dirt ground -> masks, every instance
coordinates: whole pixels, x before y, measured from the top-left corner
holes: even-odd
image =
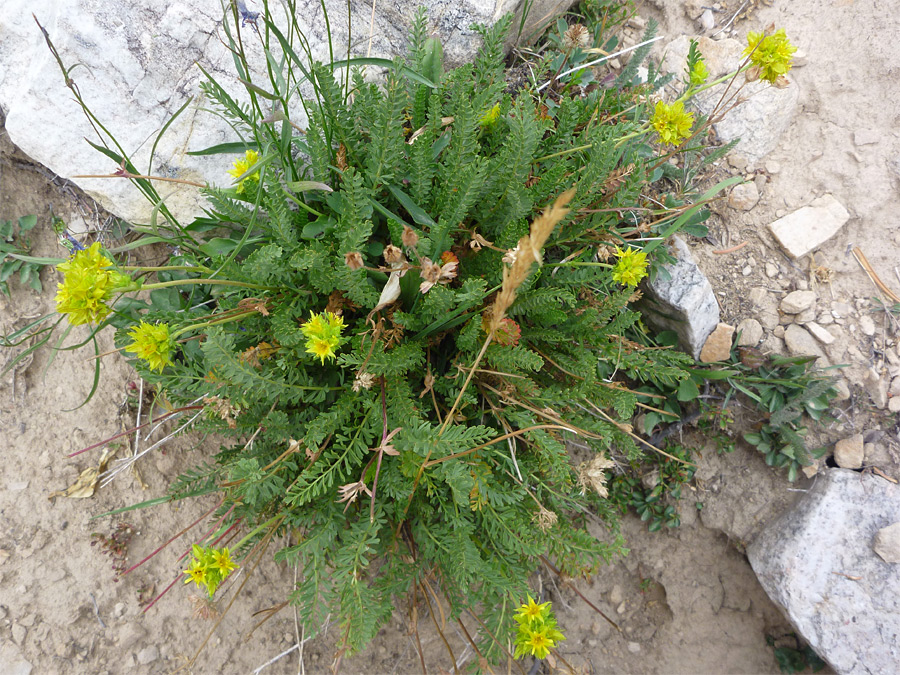
[[[202,458],[210,442],[182,436],[157,449],[88,499],[47,498],[51,492],[67,488],[96,458],[95,452],[68,459],[65,455],[133,426],[135,374],[121,358],[103,357],[101,386],[91,401],[78,409],[91,387],[93,368],[89,350],[62,352],[50,366],[48,350],[39,350],[0,380],[0,435],[4,468],[0,480],[0,673],[164,673],[186,665],[214,625],[194,618],[182,583],[144,614],[143,598],[160,593],[178,574],[183,545],[172,546],[118,582],[109,558],[91,544],[92,533],[111,534],[118,523],[130,525],[135,532],[127,548],[129,565],[136,563],[213,506],[213,502],[169,504],[93,521],[92,516],[164,494],[167,481]],[[898,374],[897,333],[873,301],[878,292],[849,251],[858,245],[884,283],[900,293],[900,132],[900,43],[900,19],[885,2],[779,0],[772,6],[752,0],[750,18],[736,24],[739,37],[774,22],[804,51],[806,64],[790,75],[800,94],[800,109],[775,150],[755,165],[732,158],[722,169],[757,180],[762,198],[750,211],[738,211],[721,202],[710,221],[710,238],[691,245],[719,297],[724,321],[734,324],[759,314],[789,291],[811,286],[809,260],[789,260],[765,229],[768,223],[826,193],[834,195],[852,215],[842,230],[816,253],[815,264],[831,270],[831,281],[817,283],[817,318],[837,339],[826,350],[831,364],[849,364],[841,371],[851,396],[840,404],[839,422],[819,435],[823,444],[857,432],[867,436],[867,460],[893,476],[900,470],[897,416],[875,406],[864,378],[871,368],[882,381]],[[758,583],[742,551],[755,533],[802,494],[806,479],[791,485],[742,442],[734,452],[723,456],[690,431],[684,440],[703,450],[696,482],[680,504],[682,527],[652,535],[633,517],[623,522],[631,553],[578,589],[621,627],[620,632],[594,613],[575,593],[541,576],[567,638],[559,652],[581,673],[778,673],[766,635],[781,635],[791,630]],[[331,669],[334,634],[308,642],[290,607],[283,609],[246,639],[253,626],[290,591],[294,571],[269,561],[259,567],[188,673],[324,673]],[[79,192],[20,155],[0,128],[0,219],[38,214],[33,251],[38,255],[63,255],[49,226],[49,207],[67,220],[99,225],[103,217]],[[419,673],[418,656],[401,611],[366,652],[344,662],[344,673]],[[12,299],[0,295],[0,332],[5,334],[54,309],[55,273],[44,271],[42,295],[12,284]],[[684,3],[659,0],[643,9],[661,20],[664,35],[697,34],[700,26],[685,15]],[[431,672],[451,672],[455,668],[423,609],[420,635]],[[452,624],[447,631],[460,667],[474,658]],[[778,325],[765,331],[764,349],[787,353]],[[741,3],[716,4],[714,32],[727,23]],[[119,439],[118,458],[133,454],[132,434]],[[263,665],[301,642],[303,647],[259,670]],[[100,336],[99,351],[111,350],[111,335]],[[730,255],[713,254],[746,241],[747,245]],[[162,429],[152,440],[140,439],[142,450],[166,432]],[[87,334],[75,329],[68,343]],[[4,349],[0,366],[13,355]]]

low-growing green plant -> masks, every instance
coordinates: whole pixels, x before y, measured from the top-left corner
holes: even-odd
[[[816,654],[809,645],[801,645],[801,641],[795,633],[789,633],[777,638],[768,634],[765,638],[767,645],[773,648],[775,658],[781,672],[790,675],[805,672],[808,668],[813,674],[821,671],[827,664]],[[789,640],[793,641],[793,646],[779,645],[779,641]]]
[[[606,498],[611,458],[637,464],[645,454],[628,423],[649,387],[675,389],[692,378],[692,358],[636,339],[635,286],[667,256],[660,244],[675,231],[700,226],[709,200],[736,178],[701,193],[690,181],[672,182],[664,169],[675,156],[696,166],[711,158],[699,141],[709,122],[690,112],[690,96],[713,84],[691,77],[671,103],[650,101],[663,82],[651,66],[645,82],[634,77],[649,48],[638,49],[617,80],[591,89],[557,71],[582,56],[564,43],[537,68],[540,81],[508,92],[502,46],[512,18],[480,30],[484,43],[473,63],[445,72],[438,40],[429,37],[424,12],[414,22],[407,59],[314,60],[296,22],[280,28],[267,7],[244,34],[239,9],[234,5],[222,29],[247,97],[239,102],[211,77],[201,87],[212,109],[231,124],[239,141],[197,151],[235,156],[230,186],[201,185],[209,205],[204,216],[182,226],[155,190],[152,164],[144,175],[90,110],[45,32],[73,95],[106,136],[97,148],[118,165],[115,176],[133,181],[154,205],[154,220],[127,249],[165,240],[179,251],[162,266],[121,265],[96,243],[65,261],[56,303],[72,325],[115,326],[117,345],[167,404],[164,420],[192,414],[184,425],[214,430],[230,438],[213,457],[170,483],[169,500],[218,493],[214,525],[196,544],[188,575],[214,595],[233,561],[251,573],[277,535],[285,544],[274,556],[298,568],[300,579],[290,595],[310,637],[332,616],[339,621],[338,656],[361,649],[389,619],[397,596],[444,601],[450,618],[473,617],[481,630],[469,642],[484,664],[514,657],[509,646],[531,574],[542,564],[568,577],[590,575],[622,549],[615,502]],[[658,494],[644,497],[645,520],[672,525],[678,516],[655,505],[691,476],[687,450],[665,453]],[[520,629],[515,655],[546,656],[562,635],[529,622],[527,636]],[[269,79],[253,82],[247,51],[265,55]],[[583,513],[597,513],[608,531],[601,541],[586,532]],[[380,85],[366,78],[362,68],[385,68]],[[589,451],[584,462],[574,463],[572,444]],[[752,39],[742,72],[754,68]],[[210,561],[224,549],[228,564]]]
[[[9,297],[10,291],[8,284],[9,279],[18,273],[20,283],[29,287],[38,292],[43,290],[40,278],[41,264],[21,259],[30,256],[31,243],[25,234],[33,229],[37,223],[37,217],[33,215],[19,217],[16,222],[0,220],[0,291]]]

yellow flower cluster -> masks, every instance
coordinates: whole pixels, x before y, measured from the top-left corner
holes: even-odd
[[[612,271],[612,276],[613,280],[619,283],[630,286],[636,286],[647,274],[647,254],[634,248],[626,248],[624,251],[616,246],[616,252],[618,259]]]
[[[479,125],[484,128],[491,127],[497,122],[500,116],[500,104],[497,103],[486,111],[479,119]]]
[[[742,56],[749,56],[750,61],[759,73],[759,78],[774,83],[788,72],[792,65],[793,55],[796,49],[787,38],[784,29],[780,29],[770,36],[762,32],[749,32],[747,37],[748,45]]]
[[[192,551],[192,559],[190,567],[183,571],[187,576],[184,583],[194,582],[198,587],[202,586],[206,587],[209,597],[213,596],[217,587],[222,583],[237,566],[231,558],[228,548],[218,549],[211,547],[204,547],[194,544]]]
[[[680,145],[683,141],[691,135],[691,129],[694,119],[694,114],[685,112],[683,102],[679,101],[669,104],[659,101],[656,105],[654,113],[650,120],[650,124],[658,132],[660,143],[676,146]]]
[[[709,75],[709,72],[702,58],[696,61],[696,62],[689,72],[689,83],[690,87],[698,87],[705,83]]]
[[[235,178],[239,178],[243,175],[255,164],[259,161],[259,156],[257,152],[253,150],[247,150],[244,157],[234,160],[233,165],[234,168],[227,172]],[[244,177],[236,187],[236,194],[244,194],[248,181],[252,184],[258,183],[259,179],[259,172],[257,171],[252,174]]]
[[[518,625],[514,657],[520,658],[528,653],[540,659],[544,659],[558,642],[565,639],[564,635],[558,630],[556,619],[552,612],[550,602],[539,604],[528,594],[528,601],[519,607],[514,617]]]
[[[102,321],[111,311],[106,302],[115,290],[130,286],[132,282],[131,278],[115,270],[113,261],[102,254],[100,242],[96,242],[86,249],[77,252],[67,261],[57,266],[58,270],[64,273],[64,281],[58,285],[56,300],[58,312],[67,315],[72,326]]]
[[[306,346],[306,352],[318,357],[323,365],[326,358],[335,359],[336,351],[342,343],[341,333],[344,328],[343,318],[329,311],[325,311],[319,314],[311,313],[310,319],[301,326],[301,331],[307,339]]]
[[[143,360],[147,362],[151,370],[157,370],[161,372],[166,366],[172,364],[171,356],[175,346],[167,323],[150,324],[141,320],[139,325],[133,328],[128,334],[132,339],[132,343],[124,349],[128,352],[134,353]]]

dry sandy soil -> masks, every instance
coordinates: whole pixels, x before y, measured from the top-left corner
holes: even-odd
[[[101,388],[88,404],[76,409],[90,389],[92,366],[85,351],[62,352],[48,369],[48,352],[42,349],[0,380],[0,433],[4,469],[0,483],[0,670],[4,673],[169,673],[188,663],[213,625],[191,617],[191,606],[181,584],[146,614],[142,612],[141,597],[164,588],[178,573],[181,549],[173,546],[118,582],[107,557],[91,545],[92,533],[110,534],[119,522],[133,526],[127,560],[136,563],[214,504],[186,502],[93,521],[92,516],[163,494],[167,481],[204,455],[203,439],[181,437],[137,463],[139,474],[126,471],[90,499],[47,498],[51,492],[68,487],[96,457],[90,453],[68,460],[65,455],[132,426],[136,413],[127,393],[136,376],[122,359],[104,357]],[[828,192],[850,211],[851,221],[816,254],[816,263],[833,271],[831,284],[818,284],[818,311],[838,339],[827,351],[832,363],[843,363],[851,397],[842,402],[839,423],[819,434],[823,443],[854,433],[867,434],[869,461],[897,475],[898,417],[876,408],[862,383],[868,368],[883,376],[897,355],[896,333],[871,300],[877,291],[848,250],[859,245],[881,278],[897,291],[900,242],[900,92],[900,22],[889,3],[846,0],[780,0],[773,6],[754,7],[749,19],[736,24],[739,35],[775,22],[805,51],[807,64],[791,75],[800,92],[800,109],[775,150],[755,166],[734,158],[722,169],[757,179],[762,198],[754,209],[738,212],[722,201],[710,222],[711,238],[691,245],[719,295],[724,320],[734,324],[763,310],[750,302],[752,288],[762,288],[777,302],[786,292],[810,285],[808,260],[788,260],[766,230],[766,224]],[[803,492],[805,484],[791,485],[742,442],[734,453],[720,456],[699,437],[685,437],[703,451],[696,482],[680,505],[684,522],[678,529],[652,535],[634,518],[623,523],[632,553],[580,587],[581,592],[619,624],[620,633],[591,611],[574,593],[542,577],[568,638],[559,651],[581,673],[778,673],[766,636],[791,630],[757,582],[742,550],[748,540]],[[299,642],[302,632],[289,608],[282,610],[246,640],[261,611],[277,605],[291,587],[294,571],[268,562],[259,568],[188,673],[250,673]],[[65,218],[97,224],[102,217],[86,198],[18,153],[0,129],[0,219],[36,213],[41,223],[34,238],[37,255],[62,255],[48,224],[49,206]],[[344,662],[345,673],[418,673],[418,659],[402,611],[364,653]],[[46,270],[42,295],[12,284],[12,299],[0,296],[0,332],[7,333],[52,310],[56,276]],[[263,673],[328,672],[334,643],[331,632],[263,669]],[[660,1],[643,9],[661,19],[665,35],[694,34],[700,29],[682,12],[682,3]],[[452,672],[453,664],[422,611],[422,642],[432,671]],[[718,29],[729,20],[739,4],[733,0],[714,14]],[[786,351],[776,328],[766,331],[765,349]],[[132,453],[133,436],[121,438],[120,457]],[[458,638],[453,650],[460,660],[473,658]],[[711,252],[747,241],[746,246],[730,256]],[[3,350],[0,365],[13,354]],[[99,349],[111,348],[106,335]]]

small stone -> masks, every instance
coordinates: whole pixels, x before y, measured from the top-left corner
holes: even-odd
[[[864,439],[861,434],[857,434],[838,441],[834,447],[834,459],[839,467],[849,469],[858,469],[862,467],[864,456]]]
[[[771,262],[766,262],[765,267],[765,273],[768,278],[775,278],[779,273],[779,269],[777,265]]]
[[[769,160],[765,162],[765,169],[769,174],[774,175],[780,173],[781,169],[781,164],[778,162],[773,160]]]
[[[146,665],[156,661],[159,657],[159,650],[155,645],[151,645],[139,651],[137,655],[137,660],[139,664]]]
[[[873,544],[874,551],[887,563],[896,563],[900,562],[900,521],[881,529],[876,533]]]
[[[730,354],[732,339],[735,329],[734,327],[724,323],[720,323],[707,339],[701,351],[699,361],[705,363],[728,360]]]
[[[116,618],[121,618],[125,613],[126,607],[125,603],[120,602],[115,604],[113,611],[113,616]]]
[[[831,313],[826,311],[819,314],[817,321],[820,325],[829,325],[834,324],[835,320]]]
[[[900,412],[900,397],[895,396],[889,399],[887,408],[889,412],[894,413]]]
[[[654,469],[641,477],[641,482],[644,488],[648,490],[652,490],[659,484],[660,480],[660,473],[658,469]]]
[[[860,146],[877,144],[881,142],[883,138],[883,134],[875,130],[856,130],[854,133],[854,144],[858,147]]]
[[[737,343],[740,346],[746,346],[755,347],[763,337],[763,329],[761,324],[755,318],[745,318],[737,325],[737,330],[740,334]]]
[[[741,171],[747,167],[749,162],[745,156],[738,153],[729,154],[727,161],[730,166]]]
[[[871,368],[867,370],[863,380],[863,384],[873,403],[877,408],[883,410],[887,407],[888,401],[887,394],[888,388],[888,384],[878,372]]]
[[[815,308],[810,308],[798,314],[794,315],[794,323],[801,324],[801,325],[811,323],[815,318]]]
[[[715,17],[710,9],[705,9],[701,15],[699,21],[701,28],[705,31],[711,31],[715,26]]]
[[[809,206],[803,207],[769,224],[769,229],[778,242],[792,258],[797,259],[814,250],[834,236],[849,219],[849,212],[832,195],[828,194],[813,201]]]
[[[792,67],[797,68],[801,68],[807,65],[808,61],[808,56],[806,52],[802,49],[798,49],[793,55],[792,62]]]
[[[735,210],[744,211],[749,211],[759,202],[760,196],[758,188],[754,182],[749,182],[740,184],[734,187],[728,197],[728,205]]]
[[[617,605],[622,602],[623,598],[623,591],[621,587],[617,584],[612,587],[609,596],[609,601],[611,605]]]
[[[833,335],[826,329],[817,323],[815,322],[810,322],[805,325],[806,329],[818,340],[824,344],[827,345],[834,343],[835,339]]]
[[[806,290],[798,290],[790,293],[783,298],[780,305],[781,310],[787,314],[798,314],[811,308],[816,300],[816,296],[815,292]]]
[[[835,399],[835,401],[839,402],[848,401],[851,397],[851,393],[848,385],[846,381],[842,379],[838,379],[834,386],[834,387],[837,392]]]
[[[783,339],[785,334],[785,327],[782,325],[780,325],[775,327],[772,331],[773,335],[779,339]]]
[[[627,648],[630,653],[636,654],[641,651],[641,647],[639,643],[635,642],[627,642]]]
[[[831,308],[832,315],[835,319],[842,318],[846,318],[852,315],[853,309],[849,303],[843,302],[833,302]]]
[[[859,320],[859,326],[861,331],[867,336],[874,336],[876,329],[874,321],[871,316],[867,315],[862,315]]]
[[[620,615],[624,614],[626,610],[626,604],[624,601],[620,603],[616,609],[616,612]]]
[[[27,629],[19,623],[14,623],[11,628],[13,641],[18,645],[21,646],[23,643],[27,634]]]
[[[824,353],[818,343],[807,330],[800,326],[792,324],[785,329],[785,342],[790,353],[795,356],[807,355],[820,357],[822,360],[826,360]]]
[[[752,268],[749,264],[743,268],[742,269],[742,275],[746,277],[747,276],[749,276],[752,272]]]
[[[889,390],[889,394],[892,396],[900,396],[900,374],[899,376],[894,377],[891,383]]]

